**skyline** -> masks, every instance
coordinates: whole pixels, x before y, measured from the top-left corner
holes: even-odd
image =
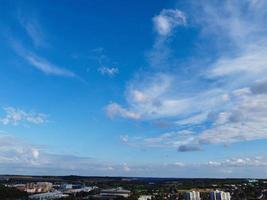
[[[129,176],[168,177],[197,178],[201,177],[226,178],[267,178],[267,157],[266,153],[267,135],[267,27],[265,20],[267,13],[267,2],[259,0],[199,2],[193,1],[142,1],[107,1],[2,1],[0,5],[0,42],[0,174],[64,175]]]

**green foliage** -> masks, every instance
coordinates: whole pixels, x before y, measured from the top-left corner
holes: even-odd
[[[19,199],[17,198],[22,199],[26,199],[28,196],[26,192],[19,191],[18,189],[14,188],[7,187],[3,185],[0,185],[0,199],[2,200],[6,200]]]

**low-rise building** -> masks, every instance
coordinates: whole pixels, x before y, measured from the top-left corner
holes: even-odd
[[[53,189],[53,184],[49,182],[37,182],[35,188],[36,188],[36,192],[41,193],[43,193],[51,191],[52,187]]]
[[[186,192],[185,195],[185,200],[200,200],[200,193],[197,191],[189,191],[191,192]]]
[[[102,189],[100,192],[100,196],[104,196],[117,197],[122,197],[126,198],[130,196],[131,192],[132,191],[121,189],[123,188],[114,188],[112,189]]]
[[[14,187],[21,191],[26,191],[28,193],[41,193],[50,192],[53,188],[53,184],[49,182],[40,182],[34,183],[36,182],[29,182],[31,183],[21,184],[17,184],[11,185],[9,186]]]
[[[217,191],[213,191],[215,192],[211,192],[210,195],[210,200],[230,200],[231,198],[231,196],[229,192]]]
[[[36,200],[50,200],[57,199],[61,198],[68,197],[68,195],[64,194],[63,193],[59,191],[54,191],[56,192],[49,192],[45,193],[35,194],[29,196],[29,199]]]
[[[19,190],[21,191],[25,191],[26,185],[27,184],[14,184],[16,185],[12,185],[8,187],[14,187]]]
[[[151,200],[152,199],[152,195],[142,195],[137,199],[140,200]]]

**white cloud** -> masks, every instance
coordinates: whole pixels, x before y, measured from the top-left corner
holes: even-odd
[[[169,34],[178,26],[183,25],[183,26],[186,25],[186,18],[185,14],[181,11],[176,9],[163,9],[160,13],[160,14],[154,17],[153,20],[155,29],[159,35],[164,36],[168,35]]]
[[[126,162],[125,164],[124,162],[123,167],[123,171],[128,172],[132,171],[131,170],[131,169]]]
[[[238,158],[234,158],[228,159],[221,161],[209,161],[208,164],[209,166],[214,167],[249,167],[266,167],[267,165],[267,160],[262,157],[257,157],[256,155],[256,157]]]
[[[39,157],[39,150],[36,148],[32,146],[28,146],[26,143],[21,141],[14,137],[9,135],[5,135],[1,134],[0,137],[1,142],[0,145],[0,163],[3,164],[15,164],[19,165],[22,164],[27,166],[28,165],[38,165],[37,161]]]
[[[103,66],[99,68],[98,67],[98,71],[103,75],[107,75],[111,77],[114,76],[119,73],[119,69],[115,67],[107,67]]]
[[[266,127],[267,119],[267,95],[243,94],[243,95],[234,98],[236,99],[232,101],[233,106],[227,112],[219,113],[215,119],[214,126],[202,132],[198,137],[198,141],[205,143],[229,143],[238,142],[246,140],[267,139],[267,125]]]
[[[202,145],[213,144],[229,144],[238,142],[262,139],[267,139],[267,94],[258,94],[248,93],[246,88],[242,90],[247,92],[241,93],[242,89],[237,90],[239,91],[233,91],[229,98],[230,98],[231,107],[225,107],[222,112],[210,113],[206,120],[209,120],[213,123],[202,131],[188,131],[186,128],[181,131],[175,131],[163,134],[153,138],[150,137],[132,138],[127,137],[127,143],[138,147],[153,147],[176,148],[180,151],[190,151],[200,150]],[[197,123],[191,120],[187,123],[191,125]]]
[[[32,149],[32,154],[34,159],[38,159],[40,154],[38,149]]]
[[[174,165],[178,167],[185,167],[185,164],[180,162],[175,162]]]
[[[121,135],[120,138],[122,142],[127,143],[128,141],[128,137],[129,139],[128,135]]]
[[[179,88],[175,84],[179,84],[172,75],[164,74],[165,75],[160,74],[159,76],[158,74],[153,77],[149,77],[147,82],[142,83],[138,80],[134,80],[127,89],[126,94],[126,99],[128,104],[128,108],[123,108],[125,112],[136,113],[142,120],[161,119],[171,117],[177,117],[179,118],[176,123],[178,125],[185,125],[188,123],[195,124],[203,122],[207,117],[209,111],[216,108],[216,106],[225,104],[229,100],[225,97],[226,95],[224,90],[220,89],[215,89],[194,94],[190,95],[189,91],[187,95],[185,91],[179,92]],[[113,109],[113,116],[115,116],[115,112],[121,110],[117,109]],[[132,118],[127,115],[116,115],[127,118]],[[116,104],[116,108],[117,106],[121,107],[120,105]]]
[[[127,118],[135,119],[139,119],[140,117],[141,116],[137,113],[136,113],[129,111],[128,110],[123,108],[119,105],[115,103],[113,103],[109,104],[106,108],[106,113],[107,113],[109,117],[121,116]]]
[[[25,111],[17,108],[11,107],[4,107],[5,115],[4,117],[0,118],[0,122],[5,125],[11,124],[13,125],[17,125],[21,123],[25,123],[40,124],[47,122],[46,115],[42,113],[28,112]]]
[[[147,96],[142,92],[138,90],[135,90],[131,91],[132,98],[134,102],[138,102],[142,103],[148,101],[149,99],[149,97]]]
[[[163,117],[174,116],[178,114],[181,114],[189,108],[192,100],[191,98],[178,98],[171,93],[173,92],[171,87],[172,80],[172,76],[162,74],[158,74],[153,77],[148,78],[148,81],[143,82],[135,79],[135,81],[129,85],[126,93],[126,97],[129,107],[127,108],[122,108],[119,104],[115,103],[110,104],[107,108],[108,114],[110,116],[119,116],[127,118],[157,119]]]
[[[257,46],[259,47],[251,49],[250,49],[238,56],[230,58],[222,58],[212,65],[209,73],[208,76],[220,76],[235,75],[248,74],[250,79],[253,76],[259,77],[264,76],[267,74],[267,57],[266,59],[267,52],[264,47]]]

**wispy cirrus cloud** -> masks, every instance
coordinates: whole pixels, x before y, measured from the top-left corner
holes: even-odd
[[[53,64],[41,57],[39,57],[33,54],[25,55],[24,60],[25,58],[28,62],[30,64],[36,68],[37,69],[48,75],[64,76],[67,77],[76,77],[76,75],[75,73],[71,71],[58,66]]]
[[[44,30],[43,29],[37,19],[38,18],[37,16],[33,16],[29,17],[30,16],[26,16],[21,12],[19,12],[18,15],[18,20],[20,24],[25,31],[28,36],[32,41],[33,45],[36,47],[44,47],[48,46],[48,44],[45,40]]]
[[[44,113],[27,112],[21,109],[12,107],[8,106],[10,107],[4,107],[3,109],[5,113],[6,114],[2,117],[0,117],[0,122],[4,125],[10,125],[8,124],[14,125],[18,125],[22,123],[41,124],[48,122],[47,121],[47,115],[43,114]]]
[[[49,46],[48,42],[45,40],[45,36],[44,31],[41,25],[38,20],[38,15],[26,15],[20,9],[15,17],[19,24],[23,29],[25,34],[30,38],[31,42],[26,43],[22,42],[24,40],[18,40],[15,33],[13,34],[9,34],[8,39],[10,45],[17,55],[24,59],[28,64],[38,70],[47,75],[61,76],[66,77],[79,77],[75,73],[70,70],[56,64],[55,64],[42,56],[36,53],[35,54],[36,49],[31,47],[36,47],[41,48]]]
[[[13,39],[11,41],[11,45],[15,52],[32,66],[38,70],[48,75],[61,76],[65,77],[69,77],[73,78],[78,76],[73,72],[60,66],[54,64],[50,62],[44,58],[33,53],[34,52],[29,51],[22,46],[19,42]]]

